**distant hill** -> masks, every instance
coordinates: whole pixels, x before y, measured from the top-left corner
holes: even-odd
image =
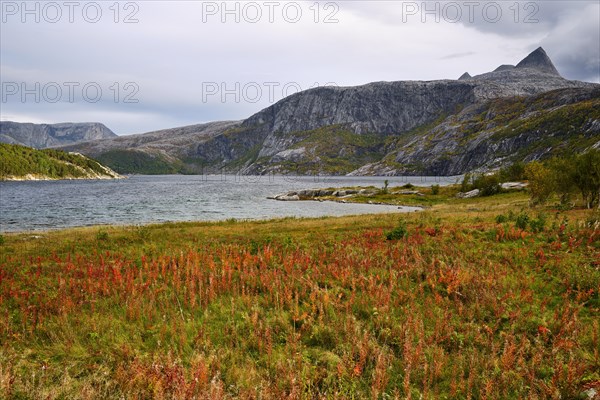
[[[113,138],[118,136],[101,123],[72,123],[44,124],[22,123],[7,121],[0,121],[0,143],[17,144],[40,149],[77,143],[86,141]]]
[[[38,150],[23,146],[0,143],[0,180],[43,180],[66,179],[113,179],[121,177],[110,169],[103,166],[97,162],[80,154],[66,152],[52,149]]]
[[[514,66],[504,65],[491,72],[473,76],[465,74],[458,80],[378,82],[353,87],[318,87],[294,94],[242,121],[210,123],[123,137],[91,141],[65,147],[91,156],[123,173],[172,173],[223,172],[248,174],[405,175],[453,175],[496,168],[516,162],[541,159],[563,152],[578,152],[600,145],[600,85],[563,79],[542,47],[538,48]]]

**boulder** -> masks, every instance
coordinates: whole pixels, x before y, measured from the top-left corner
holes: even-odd
[[[474,189],[474,190],[464,193],[462,192],[457,194],[456,197],[459,198],[466,199],[473,198],[479,196],[480,192],[480,190],[478,189]]]
[[[505,190],[520,190],[525,189],[528,185],[527,183],[521,182],[507,182],[501,184],[501,188]]]
[[[288,195],[282,195],[276,196],[276,198],[275,199],[279,201],[299,201],[300,199],[300,197],[296,194],[291,195],[287,194]]]

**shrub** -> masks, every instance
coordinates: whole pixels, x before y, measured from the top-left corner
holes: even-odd
[[[431,186],[431,191],[432,195],[438,195],[440,190],[440,185],[438,184]]]
[[[385,180],[384,182],[384,186],[382,190],[383,193],[386,194],[388,193],[389,180]]]
[[[506,216],[502,214],[498,215],[497,215],[495,219],[496,223],[500,224],[503,223],[508,222],[509,218]]]
[[[503,182],[516,181],[521,181],[526,179],[525,174],[525,170],[526,164],[522,162],[517,162],[509,166],[502,168],[499,172],[499,177]]]
[[[471,184],[472,179],[472,175],[469,173],[468,173],[464,175],[461,185],[461,192],[463,192],[464,193],[469,191],[472,190],[472,182]]]
[[[5,243],[5,239],[3,235],[0,235],[0,245],[3,245]]]
[[[500,178],[498,174],[477,174],[479,175],[466,174],[463,179],[461,186],[461,192],[468,192],[475,189],[480,189],[480,196],[489,196],[497,194],[501,191]]]
[[[515,226],[520,229],[524,230],[528,228],[529,222],[529,216],[525,213],[523,212],[518,215],[517,216],[515,220]]]
[[[404,221],[400,221],[399,225],[397,227],[390,231],[386,233],[386,239],[389,240],[399,240],[403,238],[407,235],[407,229],[406,224]]]
[[[543,213],[539,213],[536,219],[532,219],[529,223],[530,229],[531,227],[532,232],[536,233],[544,231],[546,223],[546,217]]]
[[[585,224],[588,228],[595,229],[600,229],[600,211],[596,211],[591,213],[588,217],[585,222]]]
[[[96,239],[99,241],[107,241],[109,238],[108,232],[107,232],[104,230],[100,230],[96,235]]]
[[[489,196],[494,195],[500,192],[501,188],[499,176],[496,174],[482,174],[473,179],[473,189],[480,189],[480,196]]]

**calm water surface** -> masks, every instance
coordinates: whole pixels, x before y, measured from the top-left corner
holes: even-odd
[[[42,230],[81,226],[112,224],[142,224],[173,221],[197,221],[235,219],[263,219],[288,216],[303,217],[338,216],[371,213],[398,212],[412,212],[414,208],[400,208],[393,206],[380,206],[307,201],[299,202],[284,202],[265,199],[268,196],[292,190],[347,186],[371,186],[382,187],[385,179],[390,180],[390,186],[400,186],[409,182],[421,186],[453,183],[457,180],[452,178],[398,177],[341,177],[223,176],[189,176],[169,175],[165,176],[133,176],[123,180],[97,181],[50,181],[0,182],[0,231],[8,232],[13,231]]]

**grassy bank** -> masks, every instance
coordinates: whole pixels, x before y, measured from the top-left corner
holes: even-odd
[[[83,228],[37,234],[4,235],[0,250],[0,397],[13,398],[299,398],[488,398],[585,398],[583,392],[599,383],[600,355],[599,297],[600,228],[588,211],[529,210],[526,194],[511,193],[437,205],[422,213],[312,219],[286,219],[261,222],[182,223],[140,227]],[[400,240],[386,240],[386,233],[400,226]]]

